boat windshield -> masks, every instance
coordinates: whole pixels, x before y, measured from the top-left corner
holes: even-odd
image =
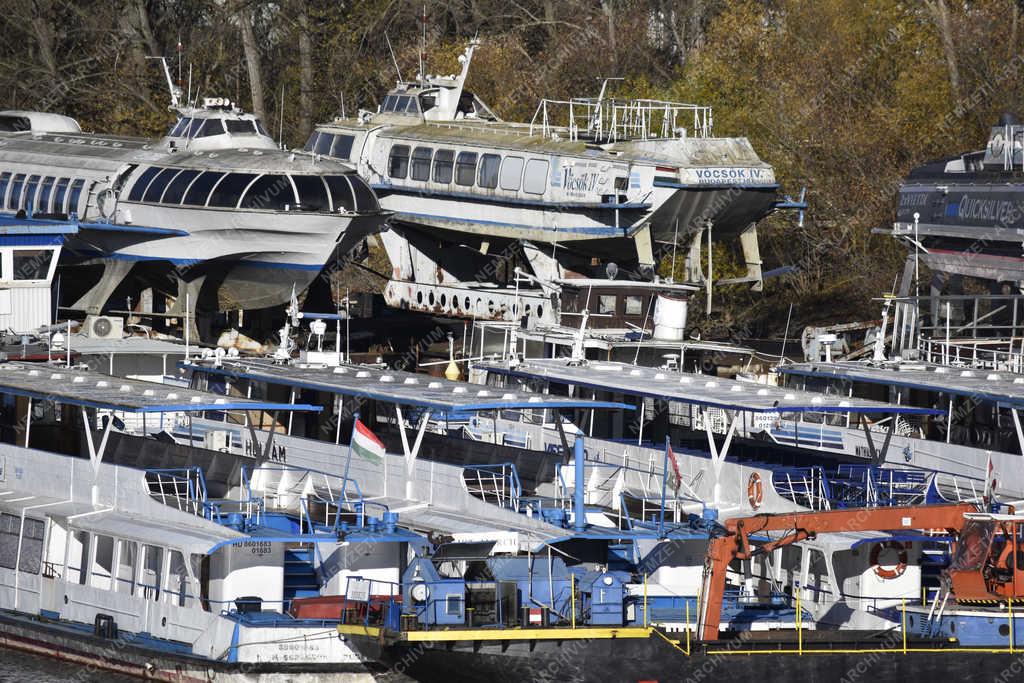
[[[950,566],[950,570],[967,571],[980,570],[989,554],[989,549],[995,533],[995,521],[968,520],[958,539],[955,553]]]

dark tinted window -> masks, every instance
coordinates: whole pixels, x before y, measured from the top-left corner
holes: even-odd
[[[269,137],[269,135],[264,127],[260,119],[255,119],[255,124],[257,132],[265,136]]]
[[[247,119],[237,120],[230,119],[225,122],[229,133],[236,134],[253,134],[257,132],[252,121]]]
[[[188,128],[186,135],[191,138],[196,136],[203,123],[203,119],[192,119]]]
[[[433,108],[436,104],[436,91],[431,91],[431,92],[422,94],[419,96],[421,109],[425,112]]]
[[[68,204],[68,213],[77,213],[80,196],[84,185],[84,179],[74,179],[71,185]]]
[[[312,152],[315,148],[315,145],[319,135],[318,131],[313,131],[305,144],[304,149],[306,151]]]
[[[207,171],[200,174],[188,189],[182,204],[200,206],[204,206],[213,187],[220,179],[224,175],[223,173]]]
[[[40,178],[38,175],[33,175],[29,177],[25,186],[24,195],[22,206],[25,210],[33,213],[36,212],[36,208],[35,197],[37,188]]]
[[[293,175],[292,179],[298,192],[300,209],[308,211],[330,211],[330,206],[326,187],[320,176]]]
[[[331,149],[334,139],[333,135],[321,132],[315,146],[314,151],[318,154],[327,156],[331,154]]]
[[[481,158],[478,173],[478,185],[483,188],[496,188],[498,184],[498,177],[501,158],[499,155],[489,154],[484,154]]]
[[[432,148],[424,147],[418,147],[413,150],[410,171],[410,177],[414,180],[421,181],[425,181],[429,180],[430,176],[431,163],[433,152]]]
[[[409,104],[410,97],[402,95],[397,97],[394,107],[394,112],[405,112]]]
[[[241,204],[242,208],[270,210],[285,210],[286,206],[293,206],[296,202],[293,189],[290,180],[284,175],[263,175],[254,182],[246,192]]]
[[[16,174],[11,184],[11,190],[7,205],[7,209],[17,210],[19,207],[20,200],[25,178],[25,174]]]
[[[229,207],[233,208],[237,206],[244,190],[256,176],[255,174],[237,173],[230,173],[217,185],[210,196],[208,205],[212,207]]]
[[[182,135],[183,131],[185,131],[191,122],[191,118],[181,118],[172,128],[168,136],[173,136],[177,137]]]
[[[473,186],[476,174],[477,154],[470,152],[460,152],[457,159],[456,168],[456,184],[464,186]]]
[[[0,176],[0,203],[2,203],[6,195],[7,189],[10,183],[11,173],[9,172],[3,172]]]
[[[13,267],[15,280],[41,280],[46,279],[54,253],[54,249],[18,249],[13,251]]]
[[[394,107],[397,99],[395,95],[388,95],[385,100],[383,107],[383,111],[394,111]]]
[[[345,176],[326,176],[325,180],[328,184],[333,202],[333,209],[336,211],[343,210],[351,212],[355,211],[355,204],[351,188],[349,183]]]
[[[225,131],[222,121],[219,119],[207,119],[200,130],[197,134],[197,137],[204,137],[223,134]]]
[[[152,180],[161,170],[156,167],[147,167],[135,182],[128,196],[128,201],[141,201],[147,187]]]
[[[352,174],[348,176],[353,188],[356,199],[357,206],[357,210],[361,212],[373,212],[379,210],[377,199],[371,188],[357,175]]]
[[[65,211],[64,206],[67,188],[71,179],[67,178],[60,178],[57,182],[54,193],[54,213],[64,213]]]
[[[451,183],[453,176],[454,154],[452,150],[441,149],[436,151],[434,157],[433,180],[434,182],[447,184]]]
[[[49,212],[49,203],[53,185],[55,181],[55,177],[46,177],[41,184],[39,191],[36,211],[42,213]]]
[[[349,159],[354,141],[354,136],[350,135],[336,135],[334,144],[332,150],[331,155],[338,158]]]
[[[143,197],[142,201],[152,203],[159,202],[162,195],[167,186],[178,172],[180,169],[169,169],[161,170],[150,183]]]
[[[391,149],[389,158],[388,173],[390,177],[400,179],[406,178],[408,173],[409,151],[409,146],[405,145],[394,145]]]
[[[175,204],[180,204],[185,193],[191,182],[199,175],[199,171],[193,170],[182,170],[170,183],[164,193],[161,201],[164,203]]]

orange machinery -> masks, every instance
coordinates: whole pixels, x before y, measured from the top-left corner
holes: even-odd
[[[886,507],[758,515],[726,520],[726,534],[712,539],[707,553],[698,628],[704,641],[718,640],[723,597],[728,567],[733,559],[749,559],[756,553],[765,553],[824,533],[940,529],[956,537],[952,561],[947,573],[954,596],[961,600],[986,600],[1024,597],[1024,516],[978,513],[975,506],[968,504]],[[781,537],[752,546],[751,536],[768,532],[786,532]]]

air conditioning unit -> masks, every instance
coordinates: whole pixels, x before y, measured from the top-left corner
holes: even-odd
[[[95,316],[91,315],[86,317],[84,325],[84,329],[87,336],[91,338],[112,339],[121,339],[124,335],[124,319],[120,317],[108,316]]]
[[[206,433],[204,437],[204,448],[210,450],[225,452],[230,451],[231,439],[231,432],[224,430],[211,430]]]

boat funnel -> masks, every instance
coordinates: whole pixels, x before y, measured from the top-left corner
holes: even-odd
[[[656,302],[654,316],[654,330],[653,335],[655,339],[669,341],[683,341],[687,319],[688,299],[659,294]]]

